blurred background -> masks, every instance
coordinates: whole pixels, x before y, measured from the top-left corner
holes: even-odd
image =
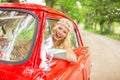
[[[25,2],[39,4],[43,5],[59,10],[63,12],[69,16],[79,24],[82,26],[80,27],[84,27],[84,29],[104,35],[106,35],[113,38],[118,39],[120,40],[120,0],[64,0],[66,1],[62,0],[0,0],[1,4],[3,2]]]
[[[50,7],[58,10],[61,11],[66,14],[71,18],[78,24],[81,34],[83,41],[85,46],[89,46],[91,54],[91,80],[120,80],[120,40],[120,0],[0,0],[0,3],[13,2],[27,3],[31,3],[38,4]]]

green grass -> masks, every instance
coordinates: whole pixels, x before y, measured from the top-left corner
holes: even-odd
[[[119,40],[120,40],[120,35],[112,34],[106,34],[106,36],[107,36],[114,39]]]
[[[116,34],[112,34],[104,32],[100,33],[102,32],[95,30],[91,29],[87,29],[88,31],[99,34],[106,36],[113,39],[120,40],[120,35]]]

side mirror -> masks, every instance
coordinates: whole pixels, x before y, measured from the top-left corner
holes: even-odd
[[[48,49],[47,51],[48,55],[49,55],[55,58],[59,59],[66,60],[66,56],[67,56],[66,50],[61,49],[57,49],[53,48],[52,49]]]

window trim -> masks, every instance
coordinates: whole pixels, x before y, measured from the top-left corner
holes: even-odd
[[[26,57],[22,60],[13,62],[11,61],[0,60],[0,62],[10,64],[20,64],[25,62],[29,60],[29,59],[32,54],[33,49],[34,50],[33,46],[34,47],[37,35],[38,31],[37,33],[38,27],[39,23],[38,25],[39,21],[39,20],[35,13],[32,12],[32,11],[21,9],[5,8],[0,8],[0,11],[15,11],[29,14],[32,16],[33,16],[33,17],[36,21],[36,26],[34,30],[32,41],[30,48]]]

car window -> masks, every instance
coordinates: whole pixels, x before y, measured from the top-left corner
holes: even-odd
[[[78,47],[79,47],[79,45],[76,32],[75,33],[75,29],[73,29],[70,34],[70,38],[72,46],[72,49],[74,49]]]
[[[52,32],[54,32],[54,27],[55,25],[58,21],[58,19],[50,19],[50,18],[46,20],[46,27],[44,35],[45,42],[46,41],[53,43],[53,39],[52,42],[51,42],[51,38],[49,41],[48,39],[50,38],[48,37],[52,37]],[[78,47],[79,45],[78,40],[77,42],[77,37],[73,24],[72,26],[72,30],[70,31],[70,35],[69,36],[70,42],[72,49],[74,49]],[[47,46],[50,45],[52,46],[50,47],[55,47],[49,43],[49,44],[47,43],[45,43]],[[48,44],[48,45],[47,45],[47,44]]]
[[[49,49],[53,47],[53,44],[51,31],[50,27],[51,25],[48,19],[46,22],[46,24],[44,34],[43,45],[43,49]]]
[[[14,62],[24,60],[27,56],[29,52],[31,47],[32,41],[33,38],[36,25],[36,19],[30,14],[26,12],[19,11],[13,10],[2,10],[4,9],[0,10],[0,60]]]

